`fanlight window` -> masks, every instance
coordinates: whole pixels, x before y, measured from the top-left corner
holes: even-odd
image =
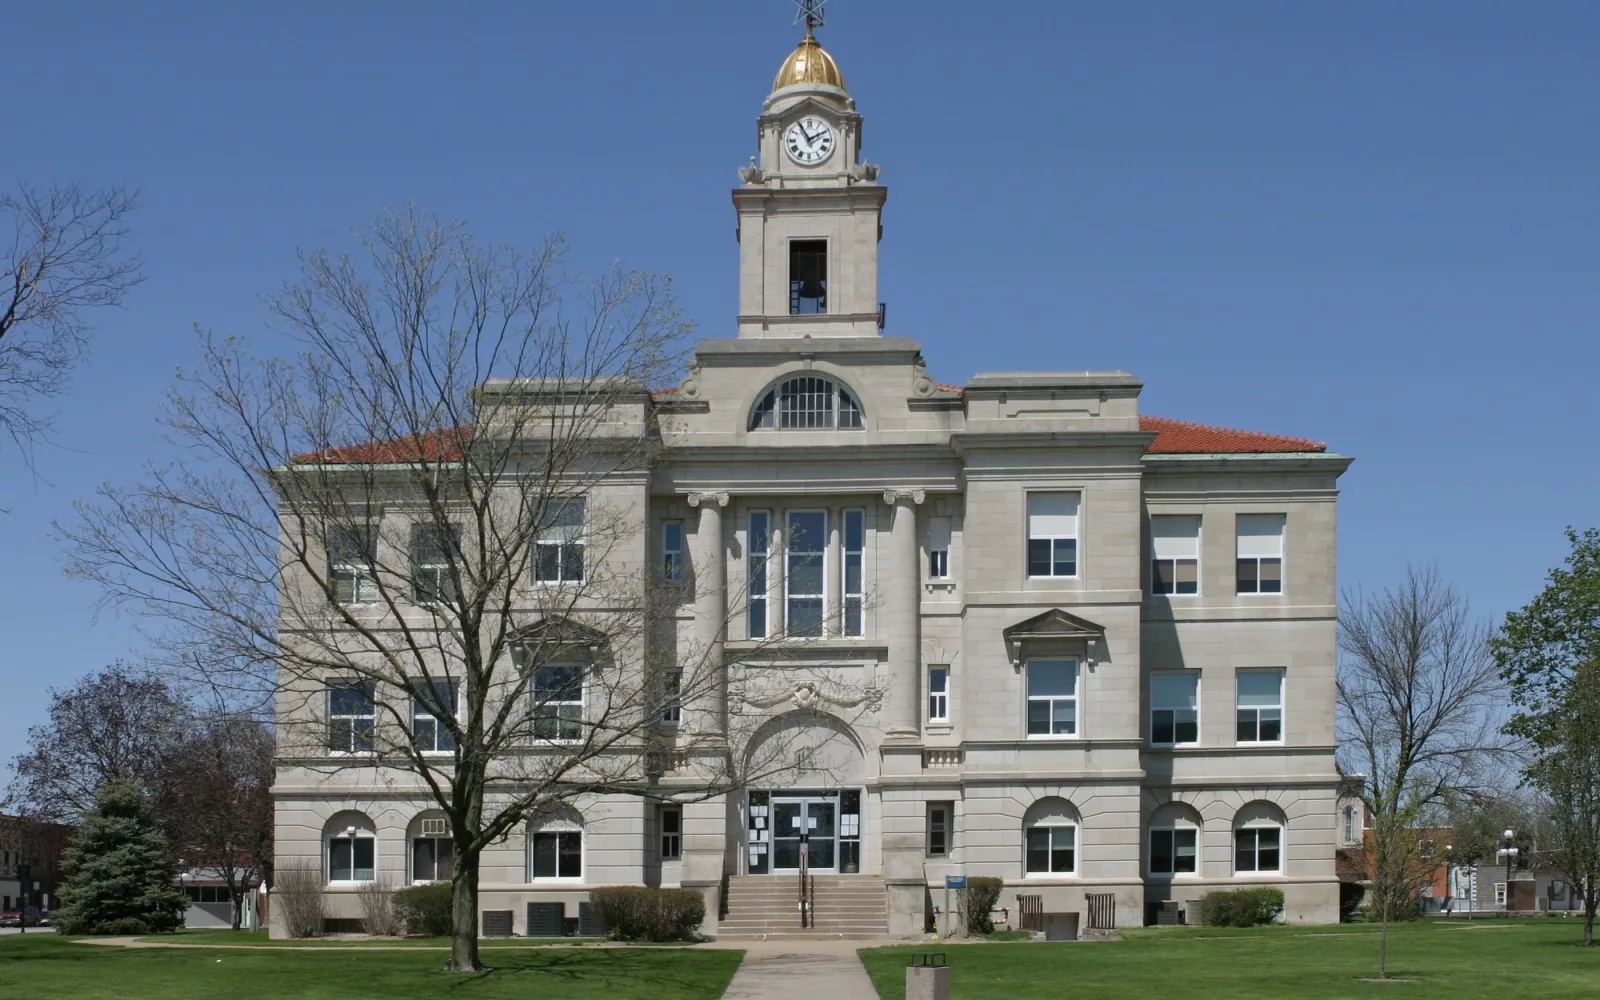
[[[864,425],[861,407],[851,392],[830,379],[814,376],[798,376],[784,381],[763,396],[752,414],[749,428],[810,429],[862,429]]]

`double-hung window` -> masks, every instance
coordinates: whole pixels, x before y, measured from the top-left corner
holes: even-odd
[[[786,616],[787,634],[792,637],[822,637],[824,633],[824,588],[827,540],[827,514],[823,511],[791,511],[787,518],[786,557]]]
[[[544,584],[578,583],[583,581],[585,556],[584,530],[586,507],[584,499],[575,499],[550,503],[539,515],[538,536],[535,548],[534,582]]]
[[[327,689],[330,750],[337,752],[368,752],[373,751],[375,724],[374,686],[372,682],[360,680],[331,681]]]
[[[1025,871],[1027,875],[1074,874],[1075,867],[1076,825],[1036,825],[1026,830],[1026,853]]]
[[[1236,519],[1236,560],[1237,594],[1277,594],[1283,591],[1282,567],[1284,544],[1285,514],[1239,514]]]
[[[928,672],[928,721],[933,722],[949,722],[949,666],[930,666]]]
[[[440,603],[453,605],[458,597],[451,563],[459,567],[459,532],[457,527],[434,524],[413,524],[410,535],[410,551],[412,590],[413,601],[422,604]]]
[[[664,522],[662,528],[662,577],[665,582],[672,583],[682,582],[684,575],[684,525],[682,521],[673,520]]]
[[[950,854],[953,810],[953,804],[948,802],[929,803],[927,810],[927,841],[926,854],[931,857],[945,857]]]
[[[1193,874],[1197,872],[1197,830],[1192,827],[1178,827],[1169,829],[1155,829],[1151,830],[1150,869],[1152,875],[1170,875]]]
[[[1352,844],[1356,842],[1356,811],[1354,806],[1346,806],[1343,813],[1343,843]]]
[[[681,855],[681,841],[682,825],[681,807],[674,805],[664,805],[659,808],[658,816],[660,835],[660,856],[662,860],[677,860]]]
[[[859,509],[850,509],[843,512],[843,536],[844,573],[843,588],[844,611],[843,634],[847,637],[864,637],[864,609],[865,591],[864,582],[865,512]]]
[[[682,673],[678,670],[672,670],[665,673],[662,678],[662,706],[661,723],[668,725],[678,725],[681,721],[682,710],[681,701]]]
[[[418,694],[414,695],[412,705],[412,743],[418,751],[426,753],[446,753],[455,751],[455,738],[444,720],[455,715],[457,711],[457,687],[455,681],[439,679],[431,681],[419,679],[412,683]]]
[[[1030,737],[1053,736],[1071,736],[1077,733],[1077,703],[1078,661],[1070,659],[1032,659],[1026,664],[1027,706],[1027,732]]]
[[[949,552],[952,534],[951,517],[934,517],[929,520],[928,543],[928,576],[930,580],[941,580],[950,578]]]
[[[747,541],[747,561],[748,595],[747,625],[748,637],[754,639],[767,637],[768,631],[768,562],[770,555],[770,514],[765,511],[754,511],[749,514]]]
[[[375,839],[369,835],[357,835],[350,836],[338,836],[328,839],[328,880],[332,883],[349,883],[372,882],[375,876]]]
[[[1077,573],[1077,546],[1080,497],[1078,493],[1030,493],[1027,497],[1028,531],[1027,556],[1028,576],[1033,577],[1075,577]]]
[[[1198,572],[1201,520],[1197,515],[1155,515],[1150,518],[1151,570],[1151,593],[1159,595],[1197,595],[1199,587],[1199,576]]]
[[[1234,837],[1235,874],[1254,873],[1278,873],[1281,869],[1281,848],[1282,832],[1280,826],[1249,826],[1236,829]]]
[[[342,605],[351,605],[376,602],[379,598],[376,576],[376,533],[368,526],[330,528],[327,534],[330,588],[334,601]]]
[[[1198,675],[1192,672],[1181,673],[1157,673],[1151,675],[1151,743],[1165,745],[1198,743]]]
[[[536,739],[560,741],[576,741],[581,739],[584,707],[583,672],[580,666],[546,664],[535,669],[532,694],[533,733]]]
[[[1241,743],[1277,743],[1283,740],[1283,671],[1274,670],[1242,670],[1237,672],[1237,741]]]

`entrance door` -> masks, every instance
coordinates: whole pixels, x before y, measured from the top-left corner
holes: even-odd
[[[774,872],[799,870],[802,844],[809,850],[809,869],[813,871],[833,871],[836,865],[837,813],[837,800],[834,796],[820,797],[796,797],[772,795],[772,868]]]

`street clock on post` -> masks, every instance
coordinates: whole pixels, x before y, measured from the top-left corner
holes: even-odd
[[[833,153],[836,143],[835,131],[826,120],[813,115],[807,115],[790,124],[784,133],[784,147],[790,159],[803,166],[812,166],[826,161]]]

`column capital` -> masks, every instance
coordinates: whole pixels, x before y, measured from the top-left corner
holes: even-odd
[[[726,507],[731,499],[728,492],[693,492],[688,495],[688,503],[693,508],[698,508],[703,504],[715,503],[717,507]]]
[[[908,500],[915,505],[920,505],[925,499],[925,490],[902,490],[888,489],[883,492],[883,501],[892,507],[897,501]]]

